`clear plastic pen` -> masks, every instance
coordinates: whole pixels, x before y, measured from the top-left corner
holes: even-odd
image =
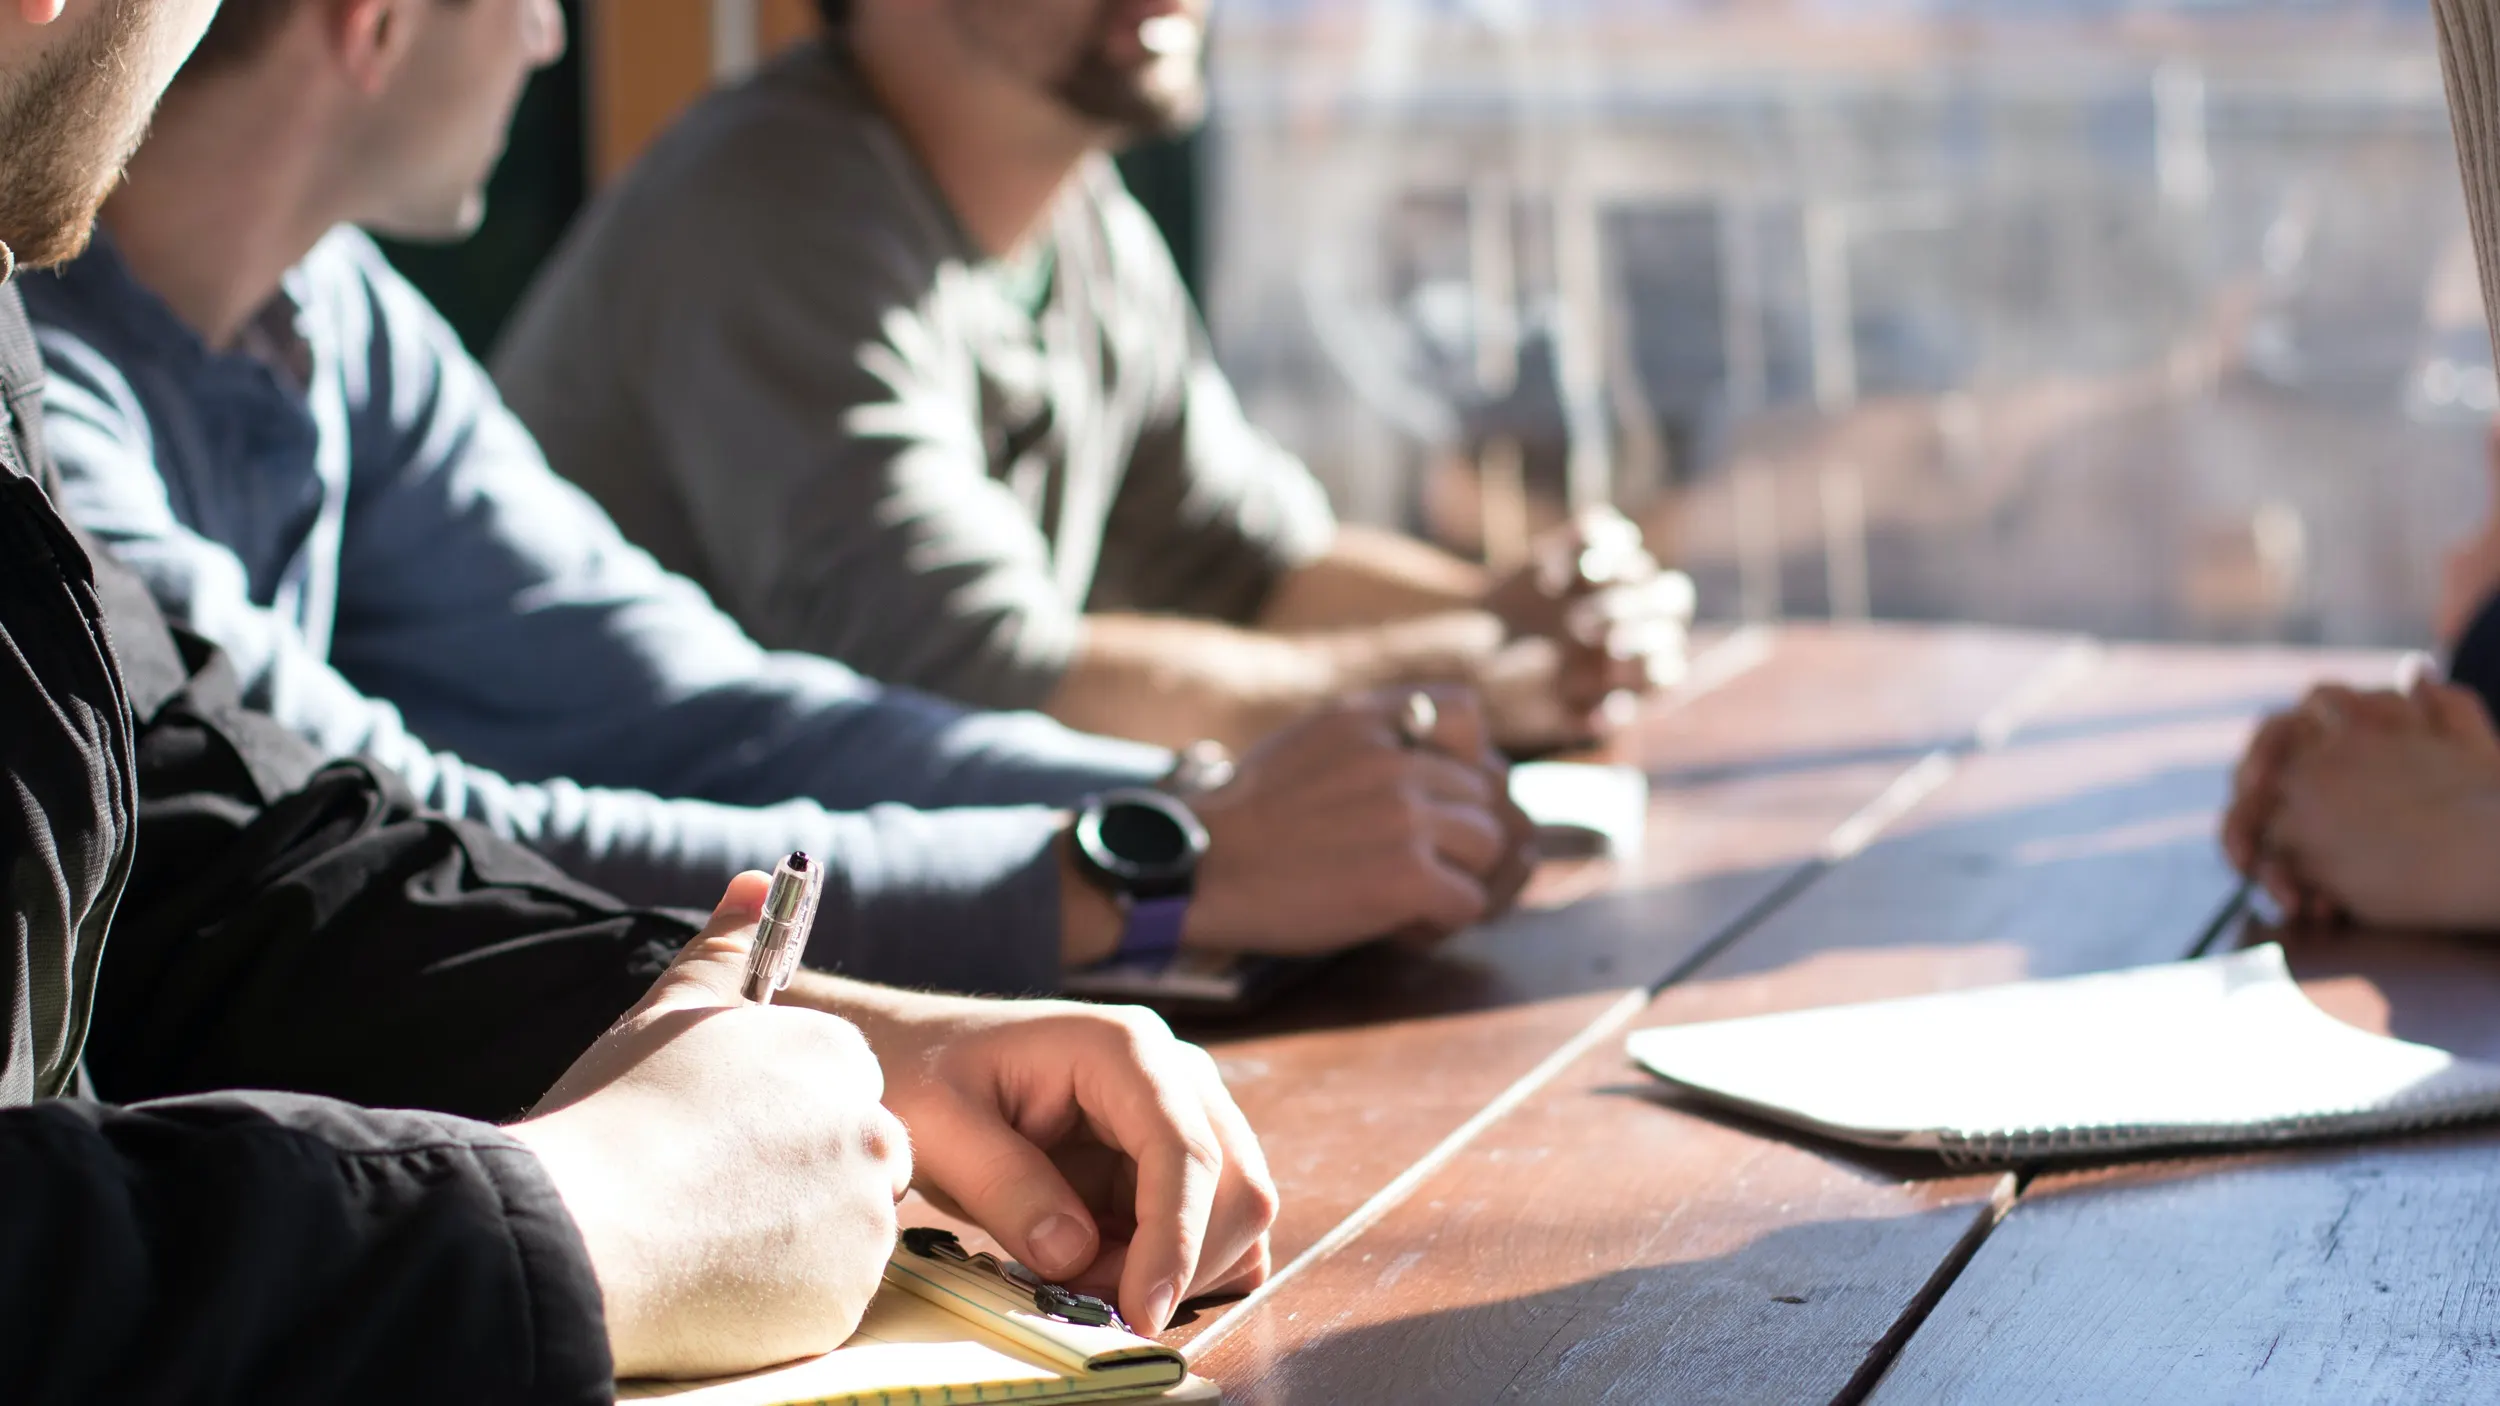
[[[750,955],[743,990],[746,1000],[767,1005],[790,983],[810,935],[822,882],[822,872],[805,853],[792,853],[775,871]]]

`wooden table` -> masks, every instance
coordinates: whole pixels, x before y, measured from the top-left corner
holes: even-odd
[[[1175,1335],[1233,1402],[1706,1401],[2500,1400],[2500,1131],[2070,1173],[1950,1173],[1933,1160],[1871,1157],[1677,1102],[1633,1074],[1620,1048],[1628,1029],[2175,959],[2248,937],[2212,836],[2229,769],[2253,719],[2320,677],[2385,680],[2390,656],[2147,647],[1957,628],[1789,629],[1721,637],[1625,747],[1654,777],[1647,852],[1636,863],[1554,866],[1524,912],[1431,954],[1364,957],[1243,1028],[1201,1030],[1267,1144],[1286,1199],[1273,1282],[1244,1301],[1200,1309]],[[2292,935],[2295,967],[2320,1001],[2355,1023],[2500,1057],[2500,962],[2459,941]]]

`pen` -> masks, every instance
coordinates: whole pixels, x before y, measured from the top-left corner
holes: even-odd
[[[803,851],[791,854],[775,871],[752,947],[743,989],[746,1000],[767,1005],[790,983],[809,937],[821,887],[822,872]]]

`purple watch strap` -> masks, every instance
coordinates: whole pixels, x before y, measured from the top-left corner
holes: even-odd
[[[1116,961],[1124,965],[1151,965],[1159,968],[1169,963],[1180,947],[1190,900],[1186,895],[1133,900],[1128,904],[1125,923],[1115,956]]]

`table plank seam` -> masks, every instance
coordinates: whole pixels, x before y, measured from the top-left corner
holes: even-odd
[[[2030,1179],[2028,1172],[2007,1172],[2001,1176],[1988,1201],[1913,1299],[1902,1316],[1878,1341],[1868,1358],[1834,1398],[1833,1406],[1858,1406],[1870,1395],[2000,1223],[2012,1212]]]
[[[1600,1041],[1628,1024],[1651,999],[1650,987],[1626,991],[1616,1003],[1526,1073],[1295,1258],[1275,1271],[1263,1285],[1228,1308],[1221,1319],[1187,1346],[1190,1361],[1201,1361],[1228,1337],[1233,1327],[1307,1268],[1366,1231],[1408,1199],[1422,1182],[1450,1161],[1488,1127],[1514,1110]],[[1758,624],[1743,627],[1696,659],[1686,678],[1669,697],[1667,709],[1676,711],[1716,691],[1766,663],[1776,648],[1776,631]]]
[[[1872,1395],[1994,1231],[2021,1206],[2032,1187],[2048,1170],[2045,1163],[2033,1163],[2009,1171],[2002,1207],[1992,1197],[1991,1210],[1955,1250],[1862,1367],[1835,1402],[1835,1406],[1856,1406]],[[2239,920],[2251,911],[2257,885],[2246,877],[2222,903],[2181,957],[2188,960],[2212,954],[2229,938]]]
[[[1491,1126],[1514,1111],[1602,1041],[1614,1035],[1646,1009],[1651,999],[1646,989],[1633,989],[1625,993],[1585,1028],[1526,1073],[1314,1243],[1225,1313],[1224,1317],[1188,1345],[1187,1354],[1192,1363],[1202,1360],[1224,1342],[1234,1329],[1296,1277],[1364,1233],[1405,1203],[1424,1182],[1451,1162]]]
[[[1925,1325],[1931,1315],[1998,1227],[2023,1205],[2031,1189],[2049,1170],[2046,1163],[2031,1163],[2007,1173],[2010,1191],[2001,1210],[1986,1218],[1964,1246],[1960,1245],[1878,1346],[1833,1406],[1859,1406],[1876,1391]],[[2249,910],[2254,891],[2254,880],[2245,880],[2228,896],[2183,957],[2189,959],[2208,955],[2231,932],[2234,922]]]
[[[2077,637],[2026,677],[2005,698],[1981,716],[1965,737],[1927,753],[1829,834],[1814,856],[1799,863],[1788,876],[1654,982],[1649,989],[1653,999],[1692,976],[1725,953],[1837,867],[1864,852],[1875,840],[1950,782],[1969,758],[2005,750],[2029,721],[2106,662],[2107,648],[2095,638]]]
[[[2205,930],[2187,955],[2191,958],[2210,956],[2233,930],[2237,920],[2251,912],[2257,886],[2254,877],[2244,877],[2235,891]]]
[[[1620,1032],[1663,992],[1733,945],[1839,865],[1863,852],[1877,837],[1945,785],[1969,757],[2003,749],[2027,722],[2101,666],[2108,652],[2097,638],[2075,637],[1980,717],[1965,736],[1926,755],[1832,831],[1815,855],[1652,984],[1630,990],[1573,1037],[1520,1078],[1243,1299],[1188,1345],[1187,1356],[1194,1363],[1206,1361],[1236,1330],[1297,1277],[1385,1219],[1486,1131],[1552,1082],[1601,1041]],[[1769,657],[1768,632],[1752,627],[1724,641],[1696,667],[1691,683],[1675,697],[1678,706],[1717,688]],[[1706,670],[1707,660],[1724,653],[1745,661],[1731,670]]]
[[[1973,759],[2007,750],[2030,722],[2107,663],[2109,648],[2095,637],[2077,637],[2017,685],[2011,694],[1981,717],[1966,738],[1927,754],[1833,832],[1817,855],[1658,983],[1652,998],[1690,978],[1762,926],[1781,909],[1869,847],[1880,836],[1945,787]],[[2005,1175],[1985,1208],[1870,1352],[1836,1399],[1836,1406],[1855,1406],[1873,1390],[1995,1228],[2014,1207],[2031,1169],[2020,1169]],[[2233,904],[2200,930],[2199,947],[2228,924]]]

